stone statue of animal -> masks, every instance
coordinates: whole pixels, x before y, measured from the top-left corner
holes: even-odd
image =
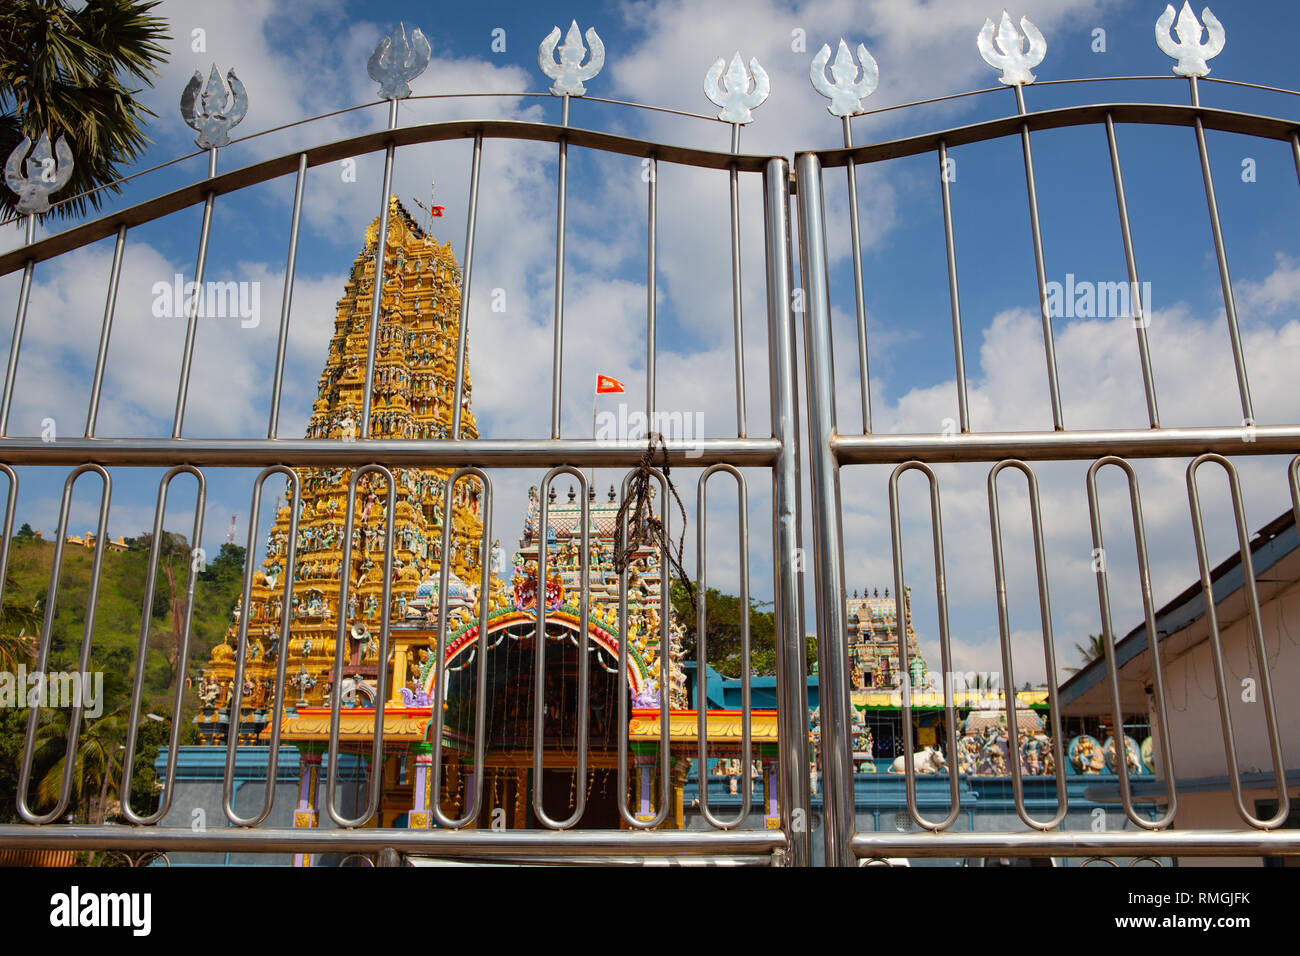
[[[941,752],[932,746],[928,746],[914,754],[914,760],[915,772],[919,774],[940,773],[947,771],[947,761]],[[901,754],[894,761],[890,768],[890,773],[905,773],[905,757]]]

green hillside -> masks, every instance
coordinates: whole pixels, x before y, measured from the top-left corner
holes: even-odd
[[[97,804],[104,781],[103,753],[117,753],[108,775],[108,803],[116,799],[121,774],[119,746],[124,743],[132,682],[135,676],[151,538],[127,539],[128,551],[105,553],[95,612],[89,671],[103,673],[102,716],[85,718],[75,799],[70,810],[83,820],[106,811]],[[169,534],[163,542],[154,596],[149,609],[149,636],[143,664],[145,679],[142,713],[171,717],[176,684],[197,675],[228,628],[242,582],[244,548],[228,544],[200,572],[196,581],[189,666],[181,670],[178,636],[191,557],[190,546],[183,536]],[[0,670],[14,672],[21,663],[33,669],[50,580],[55,544],[37,538],[25,524],[12,542],[0,624]],[[68,543],[59,580],[48,671],[78,671],[94,551]],[[0,822],[13,819],[17,776],[29,711],[20,698],[15,706],[0,707]],[[153,760],[170,731],[170,721],[141,720],[140,748],[133,772],[133,807],[142,812],[154,796]],[[34,780],[40,781],[62,758],[69,710],[45,708],[42,712]],[[194,691],[187,688],[182,711],[182,743],[197,742],[191,721],[197,703]],[[33,798],[38,809],[51,801]],[[175,594],[167,576],[170,568]]]
[[[147,535],[128,541],[129,551],[105,553],[95,616],[90,669],[116,672],[130,680],[134,677],[151,540]],[[174,691],[179,648],[174,630],[172,600],[182,610],[191,551],[183,536],[169,535],[163,546],[150,616],[150,634],[145,665],[146,707],[168,702]],[[196,675],[213,645],[221,640],[229,625],[241,584],[244,549],[227,543],[216,558],[201,571],[196,582],[189,674]],[[56,613],[52,630],[51,669],[75,670],[87,614],[93,551],[77,545],[66,545],[58,588]],[[9,579],[4,596],[6,605],[32,608],[43,616],[54,551],[54,543],[15,536],[10,556]],[[169,568],[175,583],[175,596],[167,577]],[[28,630],[28,636],[37,636],[35,628]],[[108,701],[105,710],[112,710],[114,702]]]

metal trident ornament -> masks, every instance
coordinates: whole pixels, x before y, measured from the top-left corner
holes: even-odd
[[[541,72],[554,81],[549,91],[554,95],[584,96],[587,91],[583,81],[593,79],[604,66],[605,50],[603,42],[594,28],[588,28],[585,35],[590,54],[585,65],[581,62],[588,49],[583,47],[582,36],[575,19],[569,27],[563,44],[559,46],[558,62],[555,56],[556,46],[560,37],[560,29],[556,26],[539,45],[537,61]]]
[[[196,71],[181,93],[180,110],[185,122],[199,133],[195,141],[200,148],[207,149],[229,145],[229,130],[240,123],[245,117],[248,106],[247,91],[233,69],[229,70],[224,84],[214,63],[205,85],[200,71]],[[199,108],[201,91],[201,111]]]
[[[1001,83],[1012,86],[1032,83],[1036,79],[1031,69],[1041,63],[1045,56],[1047,45],[1045,38],[1028,17],[1021,17],[1019,31],[1004,9],[997,31],[996,41],[997,49],[994,48],[994,25],[991,19],[987,20],[977,38],[977,45],[984,60],[992,67],[1002,70]],[[1023,49],[1027,39],[1028,49]]]
[[[1172,70],[1175,74],[1188,77],[1203,77],[1211,72],[1207,61],[1220,53],[1225,45],[1226,35],[1222,25],[1207,7],[1201,12],[1205,31],[1208,35],[1207,42],[1201,43],[1202,25],[1197,20],[1189,4],[1186,0],[1178,16],[1175,31],[1179,40],[1175,43],[1170,29],[1174,24],[1175,11],[1173,5],[1168,5],[1157,21],[1155,27],[1156,42],[1161,51],[1178,61]]]
[[[704,92],[715,105],[723,107],[718,116],[721,121],[743,125],[753,121],[752,110],[763,104],[770,94],[770,78],[755,58],[751,58],[747,72],[738,51],[728,66],[724,58],[719,58],[707,72],[704,82]],[[753,86],[750,90],[751,72]]]
[[[877,63],[862,43],[857,46],[857,56],[861,66],[861,76],[848,46],[842,38],[839,42],[838,51],[830,72],[834,82],[827,81],[825,68],[830,56],[830,46],[824,44],[811,62],[810,75],[812,84],[817,91],[831,100],[826,109],[833,115],[843,117],[852,116],[862,111],[861,101],[874,92],[879,84],[879,71]]]
[[[390,36],[383,37],[372,53],[367,64],[368,75],[380,84],[379,93],[384,99],[399,99],[409,97],[411,93],[409,82],[423,73],[431,60],[431,45],[419,28],[413,30],[408,41],[403,22],[399,24],[399,28]]]
[[[31,141],[29,137],[24,137],[7,159],[5,166],[5,182],[18,197],[16,211],[26,214],[40,214],[49,211],[49,196],[67,184],[71,177],[74,167],[73,155],[63,136],[54,143],[54,150],[57,155],[57,164],[52,153],[48,133],[43,133],[24,163]]]

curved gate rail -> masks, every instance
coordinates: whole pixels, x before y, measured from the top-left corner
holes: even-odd
[[[853,148],[845,116],[846,148],[798,153],[795,160],[801,270],[806,292],[807,397],[823,746],[825,855],[832,866],[891,857],[1075,856],[1115,863],[1106,856],[1149,858],[1176,855],[1300,855],[1300,834],[1279,830],[1289,814],[1285,760],[1263,646],[1242,498],[1230,455],[1295,454],[1300,448],[1300,424],[1256,426],[1205,134],[1206,128],[1289,143],[1300,175],[1300,122],[1200,107],[1198,80],[1206,74],[1207,47],[1160,41],[1191,86],[1191,106],[1113,103],[1028,112],[1023,92],[1046,45],[1029,21],[1021,20],[1027,51],[1004,13],[1003,29],[1018,37],[1014,50],[993,51],[991,20],[980,39],[980,50],[1014,90],[1017,114],[958,128]],[[1219,625],[1211,612],[1209,623],[1231,789],[1245,827],[1240,830],[1168,830],[1176,805],[1162,680],[1153,701],[1162,737],[1170,810],[1158,819],[1146,820],[1135,810],[1126,768],[1120,770],[1120,800],[1138,832],[944,832],[957,818],[957,799],[944,821],[927,820],[917,809],[910,732],[906,768],[910,820],[927,833],[858,832],[854,812],[848,640],[840,480],[841,468],[871,464],[898,464],[890,482],[895,577],[902,593],[901,544],[897,529],[897,477],[904,469],[919,469],[930,478],[945,671],[943,693],[951,711],[953,689],[947,667],[946,601],[942,571],[938,484],[930,464],[989,462],[988,489],[1000,617],[1000,652],[1009,675],[1011,654],[997,506],[996,474],[1009,467],[1023,471],[1029,481],[1036,561],[1053,715],[1059,721],[1051,654],[1050,607],[1033,462],[1093,460],[1088,491],[1094,499],[1094,471],[1105,463],[1118,464],[1129,477],[1150,648],[1157,657],[1139,491],[1128,458],[1195,458],[1186,474],[1205,602],[1212,613],[1214,602],[1195,475],[1200,464],[1211,459],[1228,471],[1252,628],[1251,641],[1264,672],[1262,691],[1277,808],[1271,819],[1259,820],[1245,808],[1225,690]],[[1116,127],[1125,124],[1179,125],[1194,130],[1222,289],[1243,418],[1242,427],[1161,427],[1121,167]],[[1150,429],[1067,430],[1059,392],[1031,143],[1032,132],[1088,125],[1104,129],[1113,176]],[[956,434],[872,434],[867,391],[869,380],[855,189],[855,167],[928,154],[937,159],[947,257],[959,426]],[[950,147],[1021,137],[1053,430],[1007,433],[971,432],[968,410],[952,207],[947,174]],[[850,178],[849,222],[858,302],[858,347],[862,385],[864,434],[844,434],[837,428],[832,356],[831,305],[822,170],[845,166]],[[1054,831],[1066,813],[1064,760],[1057,760],[1058,811],[1049,821],[1035,820],[1026,811],[1018,761],[1011,756],[1017,813],[1030,828]],[[1113,690],[1118,680],[1108,594],[1099,574],[1106,670]],[[1296,519],[1300,522],[1300,456],[1290,462],[1289,477]],[[899,601],[899,660],[907,661],[904,601]],[[1122,724],[1117,690],[1113,692],[1114,720]],[[1211,37],[1223,35],[1217,22],[1207,16]],[[904,675],[901,690],[907,713],[910,688]],[[1010,734],[1015,738],[1014,707],[1008,707]],[[1094,536],[1101,534],[1094,504]]]
[[[423,68],[418,62],[399,69],[372,57],[371,74],[389,97],[388,128],[217,174],[217,145],[202,128],[199,143],[209,154],[207,178],[35,242],[35,215],[27,217],[27,244],[0,256],[0,276],[22,270],[22,283],[0,410],[0,468],[10,480],[4,529],[11,527],[18,486],[13,466],[74,466],[74,475],[91,468],[105,477],[90,602],[98,590],[108,511],[108,469],[164,465],[186,472],[200,481],[200,512],[205,468],[256,467],[254,510],[266,476],[301,466],[353,468],[346,515],[351,526],[358,475],[372,471],[387,477],[392,512],[393,466],[455,467],[444,505],[461,475],[482,483],[491,508],[489,469],[549,469],[542,489],[557,474],[577,475],[585,483],[581,467],[635,468],[643,457],[643,446],[561,438],[567,154],[570,147],[639,158],[648,166],[646,420],[655,420],[657,165],[666,163],[725,172],[731,179],[737,438],[666,438],[666,460],[674,465],[764,468],[771,475],[774,519],[773,560],[779,654],[780,830],[745,831],[713,818],[711,831],[655,832],[621,806],[630,829],[571,831],[583,807],[566,820],[553,820],[542,811],[540,788],[534,800],[542,830],[493,832],[471,829],[483,800],[479,786],[464,817],[450,820],[439,808],[440,829],[418,830],[369,827],[378,808],[381,767],[374,764],[364,812],[354,820],[341,816],[335,804],[337,760],[331,758],[325,802],[337,830],[261,828],[275,799],[273,763],[261,811],[247,819],[236,814],[230,786],[238,734],[229,732],[223,807],[230,826],[200,830],[155,826],[0,826],[0,846],[309,853],[403,852],[474,858],[569,860],[665,858],[680,854],[802,864],[810,861],[808,776],[788,770],[806,766],[807,714],[804,684],[802,611],[796,570],[799,540],[793,312],[791,308],[790,175],[787,159],[739,153],[739,122],[731,122],[731,152],[723,153],[666,145],[569,126],[570,98],[584,94],[580,84],[549,56],[542,65],[562,103],[561,125],[493,120],[447,122],[397,127],[401,74],[409,80]],[[550,143],[559,149],[550,435],[538,439],[398,440],[370,437],[380,294],[372,294],[361,433],[357,440],[280,439],[278,423],[306,170],[380,150],[385,160],[379,212],[376,275],[384,268],[392,174],[399,147],[453,140],[473,142],[456,355],[452,434],[458,436],[466,384],[466,344],[481,160],[485,142],[496,139]],[[196,440],[183,437],[197,315],[196,303],[189,313],[171,438],[99,438],[95,428],[126,236],[132,229],[199,204],[204,209],[193,281],[202,284],[214,204],[220,196],[291,175],[297,176],[267,438]],[[112,235],[117,238],[84,437],[45,441],[6,435],[34,273],[40,264]],[[762,179],[772,436],[747,436],[740,303],[739,176]],[[341,639],[335,653],[329,754],[338,755],[343,656]],[[626,672],[627,571],[619,587],[620,667]],[[449,626],[444,604],[438,622],[439,689],[445,691],[444,656]],[[51,644],[55,602],[51,599],[40,635],[40,663],[45,664]],[[624,693],[619,734],[621,777],[625,777],[629,728]],[[661,720],[661,784],[667,789],[670,721]],[[22,815],[32,823],[51,822],[67,803],[68,779],[55,813],[37,819],[20,792]],[[169,799],[175,785],[176,721],[163,784]],[[243,588],[246,604],[257,535],[252,527]],[[282,659],[274,692],[277,722],[286,687]],[[393,564],[394,533],[390,519],[384,547],[384,569]],[[189,622],[187,617],[178,674],[188,669]],[[250,637],[241,623],[236,653],[242,666]],[[140,716],[138,674],[131,723],[132,747]],[[382,727],[385,699],[382,679],[375,709],[375,728]],[[540,762],[542,725],[539,697],[533,739]],[[386,647],[391,606],[385,598],[380,643]],[[442,748],[433,747],[433,780],[441,779]],[[130,815],[134,824],[155,824],[162,814]],[[9,534],[0,547],[0,570],[8,566]],[[90,650],[90,617],[82,647],[83,669]],[[478,685],[481,695],[486,654],[478,654]],[[476,732],[475,765],[481,769],[483,741]],[[452,522],[445,521],[441,553],[447,553]],[[286,568],[285,594],[293,589],[294,562]],[[533,677],[540,680],[543,659],[539,642]],[[161,523],[166,494],[160,493],[156,523]],[[662,793],[656,824],[669,810]],[[447,563],[442,562],[442,592],[447,593]],[[744,708],[746,741],[752,715]],[[417,60],[421,36],[412,34]],[[667,680],[661,710],[667,717]],[[32,757],[29,731],[25,769]],[[482,729],[482,699],[475,729]]]

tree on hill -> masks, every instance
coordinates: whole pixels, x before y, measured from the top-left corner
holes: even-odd
[[[5,599],[0,611],[0,671],[13,672],[19,663],[34,659],[36,652],[36,641],[28,632],[38,633],[41,623],[40,614],[34,609],[12,599],[17,587],[11,571],[6,579],[4,591]]]
[[[14,536],[14,540],[28,541],[37,539],[37,537],[30,524],[25,522]]]
[[[740,598],[709,587],[705,596],[708,630],[706,645],[709,663],[723,676],[734,678],[741,676],[741,631],[742,613]],[[775,622],[773,612],[762,610],[763,604],[751,600],[749,611],[750,643],[750,672],[752,676],[770,676],[776,674]],[[679,582],[673,582],[671,593],[672,606],[684,630],[682,648],[685,660],[696,660],[697,651],[695,610],[685,587]],[[816,660],[815,641],[808,640],[806,648],[806,673],[813,673]]]
[[[218,554],[198,575],[198,580],[213,583],[238,580],[242,583],[242,575],[244,570],[245,548],[231,543],[223,543]]]

